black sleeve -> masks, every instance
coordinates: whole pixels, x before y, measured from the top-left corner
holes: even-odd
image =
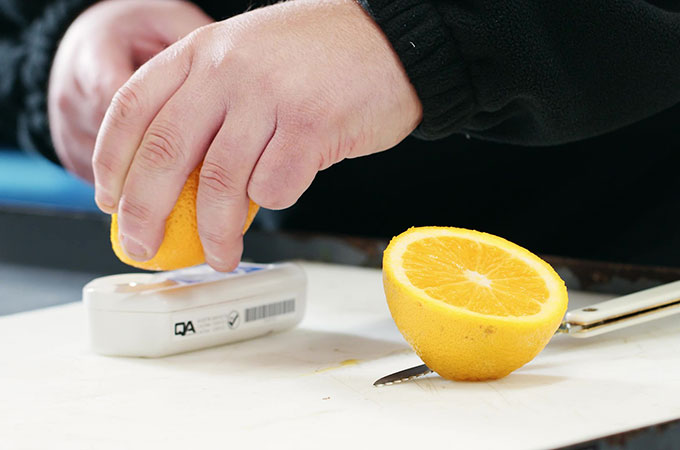
[[[546,2],[535,0],[359,0],[363,7],[379,24],[400,58],[423,104],[423,121],[413,134],[424,139],[434,139],[457,133],[508,143],[528,145],[551,145],[586,138],[624,126],[680,103],[680,0],[579,0]]]
[[[59,42],[70,23],[95,0],[0,0],[0,62],[2,66],[0,70],[0,145],[17,147],[31,151],[38,151],[56,163],[56,158],[51,141],[47,116],[47,86],[52,60]]]

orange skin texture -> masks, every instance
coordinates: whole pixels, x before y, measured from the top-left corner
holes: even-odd
[[[390,312],[401,334],[427,366],[444,378],[457,381],[481,381],[502,378],[529,362],[543,350],[558,328],[566,311],[568,300],[566,287],[555,271],[537,256],[511,242],[495,236],[470,230],[444,227],[423,227],[411,229],[394,238],[385,252],[383,262],[383,285]],[[434,298],[404,279],[398,273],[404,262],[403,243],[414,233],[425,235],[451,231],[465,239],[469,238],[496,248],[513,251],[513,255],[531,263],[550,288],[549,306],[546,313],[524,316],[483,314],[450,304],[446,301]],[[470,291],[452,284],[448,299],[460,298]],[[459,260],[446,263],[466,265],[470,261]],[[433,268],[423,266],[421,274],[430,272]],[[446,282],[434,276],[433,285]],[[492,290],[495,282],[492,274],[488,274]],[[502,272],[495,275],[501,279],[506,275]]]
[[[439,307],[429,302],[416,301],[388,301],[390,310],[397,326],[406,340],[426,365],[444,378],[457,381],[482,381],[502,378],[529,362],[539,354],[550,340],[561,322],[561,317],[556,317],[548,326],[541,328],[534,328],[527,326],[520,328],[512,328],[495,326],[494,321],[484,317],[468,317],[462,318],[447,314],[446,307]],[[399,286],[386,279],[384,286],[387,299],[395,298],[401,295]]]
[[[112,214],[111,231],[111,240],[113,251],[120,260],[128,265],[142,269],[158,271],[174,270],[205,263],[205,254],[199,237],[196,210],[196,199],[200,169],[200,165],[190,175],[173,209],[166,222],[164,239],[157,253],[150,259],[146,261],[137,261],[131,258],[124,252],[119,240],[117,214]],[[244,234],[249,228],[259,209],[258,205],[251,201],[243,229]]]

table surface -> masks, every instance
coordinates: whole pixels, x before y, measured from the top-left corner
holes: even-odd
[[[103,273],[70,271],[61,269],[26,265],[5,263],[0,260],[0,316],[25,311],[48,307],[72,302],[80,297],[83,286],[93,278],[104,275]],[[0,336],[4,335],[0,331]]]
[[[376,388],[371,383],[380,376],[420,363],[392,323],[382,290],[380,270],[304,263],[309,279],[309,305],[306,318],[296,329],[250,341],[159,359],[101,357],[88,351],[82,305],[78,303],[0,317],[0,440],[4,449],[38,448],[153,448],[176,449],[235,446],[253,448],[371,448],[397,449],[447,444],[450,448],[549,448],[572,444],[680,417],[680,322],[674,317],[584,340],[558,335],[535,360],[502,380],[471,383],[451,382],[432,375],[407,383]],[[570,308],[609,299],[607,295],[570,291]]]

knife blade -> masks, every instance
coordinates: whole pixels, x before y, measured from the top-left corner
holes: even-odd
[[[564,319],[554,334],[566,334],[573,337],[584,338],[595,336],[623,328],[680,313],[680,281],[670,283],[567,312]],[[427,365],[423,364],[396,372],[381,378],[374,382],[374,386],[390,385],[414,379],[433,372]]]
[[[417,366],[394,373],[379,379],[374,382],[374,386],[378,386],[389,385],[396,383],[400,383],[406,381],[422,376],[426,375],[432,372],[427,365],[423,364]]]

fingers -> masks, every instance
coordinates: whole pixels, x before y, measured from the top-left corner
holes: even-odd
[[[261,119],[252,108],[235,108],[227,114],[226,120],[210,146],[202,167],[197,200],[197,211],[199,231],[207,262],[217,270],[226,271],[233,270],[238,263],[242,252],[242,236],[249,203],[246,191],[253,168],[272,135],[275,124]]]
[[[118,220],[121,242],[126,253],[134,259],[142,261],[151,258],[157,251],[163,239],[166,219],[172,210],[189,174],[201,161],[224,117],[223,104],[201,96],[199,87],[187,81],[164,106],[148,127],[131,164],[120,199]]]
[[[189,50],[179,45],[167,49],[136,72],[114,96],[106,114],[96,141],[93,159],[93,167],[95,182],[95,199],[98,205],[104,212],[111,213],[116,211],[127,173],[146,130],[166,102],[179,88],[185,80],[191,63]]]
[[[265,208],[272,209],[283,209],[293,205],[311,184],[317,172],[322,168],[323,162],[320,156],[323,152],[314,150],[320,149],[322,144],[316,139],[311,138],[300,133],[287,133],[279,127],[261,156],[251,176],[247,189],[248,197],[256,203]]]

